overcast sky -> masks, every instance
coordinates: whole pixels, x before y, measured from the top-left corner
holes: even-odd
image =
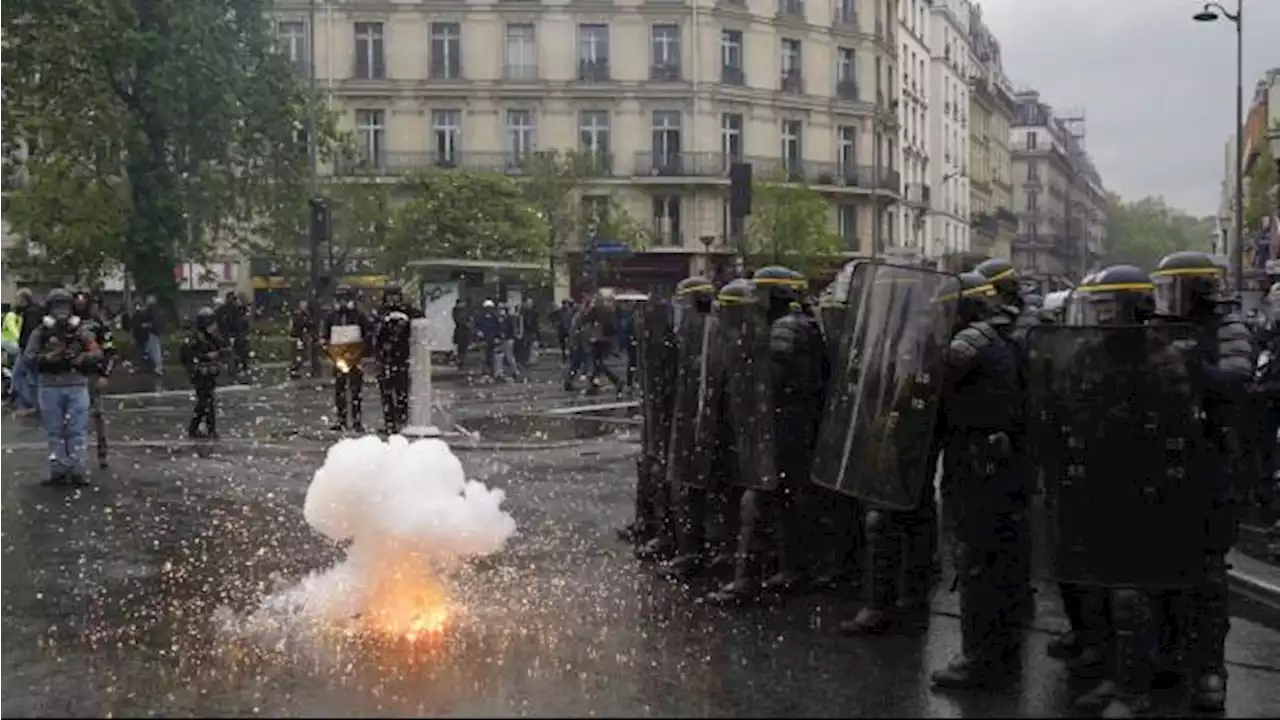
[[[1235,30],[1230,22],[1196,23],[1190,17],[1204,5],[1196,0],[979,0],[987,23],[1002,45],[1004,68],[1015,86],[1033,86],[1054,109],[1083,109],[1087,118],[1087,146],[1107,187],[1130,199],[1159,193],[1171,204],[1197,214],[1216,213],[1223,172],[1224,145],[1231,136],[1234,122]],[[1244,0],[1244,69],[1246,104],[1265,69],[1280,65],[1280,0]],[[1236,0],[1221,1],[1234,12]]]

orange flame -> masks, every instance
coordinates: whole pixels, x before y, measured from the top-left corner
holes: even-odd
[[[361,628],[366,632],[389,638],[401,638],[414,643],[421,637],[437,636],[447,629],[455,613],[447,587],[426,568],[414,567],[412,563],[402,563],[382,574],[374,586],[369,598],[366,612],[361,616]]]

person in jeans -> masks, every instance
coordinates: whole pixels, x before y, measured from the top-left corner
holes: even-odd
[[[148,296],[145,305],[135,311],[131,320],[131,328],[135,341],[151,371],[157,376],[163,375],[163,356],[160,338],[159,310],[154,296]]]
[[[14,359],[11,381],[13,386],[15,409],[25,413],[33,411],[37,407],[36,380],[36,371],[24,353],[33,330],[41,324],[44,314],[44,309],[34,302],[32,292],[25,287],[17,291],[15,311],[19,318],[18,325],[17,346],[20,351]]]
[[[90,399],[87,376],[96,372],[105,358],[92,332],[74,313],[72,295],[66,290],[58,289],[51,292],[47,300],[48,315],[43,317],[39,326],[32,331],[24,353],[39,375],[39,405],[49,447],[50,475],[46,483],[87,484],[87,446]]]

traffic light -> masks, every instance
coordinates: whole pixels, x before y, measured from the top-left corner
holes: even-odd
[[[751,199],[752,167],[749,163],[736,162],[731,165],[729,174],[730,182],[730,215],[736,217],[743,217],[751,213]]]
[[[327,200],[321,197],[314,197],[309,200],[310,208],[310,232],[313,243],[318,245],[328,241],[330,237],[331,228],[330,221],[330,209]]]

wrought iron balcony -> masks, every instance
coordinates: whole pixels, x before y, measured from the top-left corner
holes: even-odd
[[[726,177],[731,159],[721,153],[707,152],[677,152],[643,151],[636,154],[633,175],[639,177],[647,176],[656,177]]]
[[[780,88],[783,92],[795,94],[804,94],[804,84],[802,75],[799,70],[789,70],[782,73],[780,80]]]
[[[741,86],[745,86],[745,74],[743,68],[730,66],[722,66],[721,83],[726,85]]]
[[[836,91],[837,97],[843,100],[854,101],[859,101],[859,90],[856,81],[850,80],[841,80],[837,82]]]
[[[677,81],[681,80],[681,66],[678,64],[657,64],[650,67],[650,79],[654,81],[662,81],[666,82]]]
[[[509,64],[504,66],[504,72],[503,76],[505,80],[514,81],[536,81],[539,77],[537,64]]]
[[[611,80],[610,67],[608,60],[597,60],[593,61],[579,61],[578,80],[586,82],[607,82]]]
[[[520,175],[526,174],[529,162],[538,154],[534,152],[463,152],[441,153],[437,152],[395,153],[384,153],[373,159],[344,156],[337,159],[334,166],[334,174],[340,176],[401,176],[428,169],[462,169]],[[596,153],[587,156],[589,161],[586,169],[589,174],[596,177],[612,177],[614,164],[612,153]]]

